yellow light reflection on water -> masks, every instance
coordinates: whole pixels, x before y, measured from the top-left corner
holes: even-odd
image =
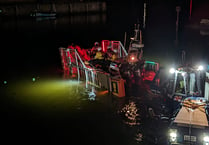
[[[76,102],[77,101],[80,94],[80,92],[84,90],[84,84],[81,82],[71,80],[53,79],[40,79],[35,81],[23,80],[16,81],[15,83],[10,84],[9,88],[5,94],[15,100],[16,103],[19,103],[28,106],[34,106],[45,109],[47,108],[50,109],[55,107],[56,108],[63,108],[75,106]]]

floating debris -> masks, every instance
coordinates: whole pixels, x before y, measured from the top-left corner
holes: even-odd
[[[94,101],[96,97],[96,94],[93,92],[89,92],[88,96],[89,94],[89,100]]]

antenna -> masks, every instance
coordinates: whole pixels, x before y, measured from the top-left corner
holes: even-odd
[[[181,61],[183,62],[181,62],[184,67],[185,63],[185,59],[186,51],[184,50],[182,50],[181,58],[182,60]]]
[[[144,10],[143,23],[143,27],[145,30],[145,24],[146,26],[145,22],[146,24],[146,1],[144,4]]]

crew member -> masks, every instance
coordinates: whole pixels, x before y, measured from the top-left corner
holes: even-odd
[[[97,51],[94,57],[94,59],[101,59],[99,60],[104,59],[101,47],[98,47]]]
[[[101,49],[101,47],[98,42],[95,42],[94,45],[91,50],[91,58],[94,58],[96,54],[96,52],[99,52],[97,51]]]

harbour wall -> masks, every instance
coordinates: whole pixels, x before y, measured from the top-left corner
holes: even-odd
[[[34,3],[20,4],[16,4],[0,5],[0,16],[30,16],[30,14],[36,11],[43,12],[56,12],[57,15],[64,15],[75,14],[88,13],[92,13],[105,12],[106,10],[106,2],[68,2],[66,3]]]

